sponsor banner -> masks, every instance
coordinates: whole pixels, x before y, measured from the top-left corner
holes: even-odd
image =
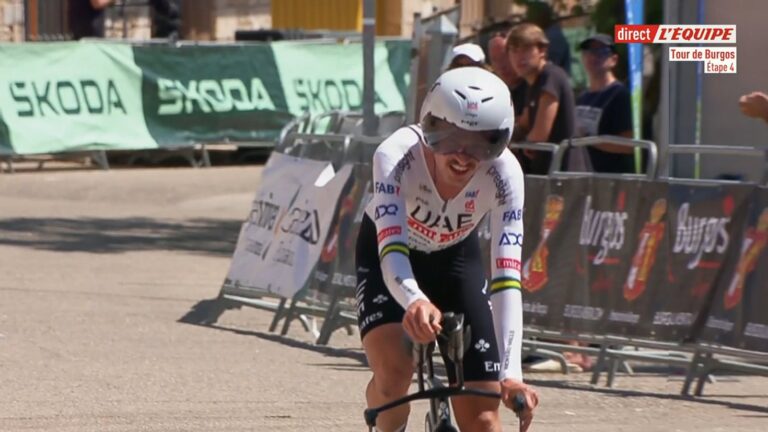
[[[700,325],[699,313],[707,311],[715,284],[723,269],[725,261],[733,247],[734,239],[738,240],[747,212],[748,198],[753,187],[745,185],[714,186],[704,185],[693,186],[681,183],[673,183],[668,186],[667,236],[668,234],[666,266],[655,266],[653,271],[665,273],[663,281],[651,288],[653,318],[650,329],[654,337],[668,341],[678,341],[690,338],[696,333]]]
[[[576,244],[569,248],[576,257],[574,270],[572,274],[579,283],[574,283],[566,295],[565,328],[570,331],[581,332],[592,332],[607,328],[612,324],[618,333],[625,333],[625,320],[632,314],[622,308],[617,310],[613,307],[615,297],[622,293],[614,288],[619,287],[624,280],[630,264],[631,242],[628,237],[634,230],[639,202],[636,198],[642,188],[643,182],[623,182],[613,179],[589,178],[585,182],[584,195],[572,198],[580,203],[579,216],[570,225],[579,232]]]
[[[198,143],[272,141],[290,120],[309,111],[315,114],[336,109],[361,110],[363,73],[361,44],[326,44],[314,42],[285,42],[266,44],[198,46],[132,45],[89,41],[85,42],[44,42],[32,44],[7,44],[0,46],[0,117],[0,154],[35,154],[98,150],[126,150],[189,146]],[[376,111],[404,110],[409,81],[410,40],[378,42],[375,53],[376,69]]]
[[[668,204],[667,193],[667,184],[662,182],[623,181],[618,184],[619,195],[628,198],[627,212],[630,217],[626,220],[624,239],[625,247],[616,268],[622,270],[616,272],[610,288],[611,296],[610,308],[607,313],[605,333],[653,338],[651,326],[653,317],[653,300],[655,296],[664,294],[666,264],[668,260],[668,247],[669,237],[667,229]],[[658,291],[653,290],[658,287]]]
[[[308,111],[315,114],[336,110],[353,111],[362,110],[363,81],[362,54],[362,44],[309,44],[286,41],[271,44],[274,55],[274,61],[278,71],[287,106],[286,110],[293,113],[302,113]],[[406,59],[410,48],[410,41],[393,41],[388,43],[378,42],[374,50],[375,84],[375,106],[375,112],[404,111],[408,81],[409,63]]]
[[[768,244],[768,189],[756,188],[748,201],[751,203],[743,229],[737,231],[733,238],[728,259],[723,268],[722,277],[718,278],[710,310],[700,335],[700,340],[751,350],[768,351],[768,321],[765,311],[768,300],[764,283],[768,278],[768,252],[765,248]]]
[[[134,62],[131,46],[111,43],[87,43],[70,42],[64,43],[0,44],[0,148],[0,154],[39,154],[72,151],[157,148],[157,144],[148,131],[143,118],[141,84],[142,71]]]
[[[352,173],[349,180],[342,191],[316,268],[306,296],[312,296],[320,300],[328,301],[333,293],[338,292],[344,293],[344,297],[353,297],[356,283],[355,253],[356,241],[366,206],[372,197],[372,171],[370,165],[362,164],[354,164],[352,168]]]
[[[563,328],[565,319],[568,314],[567,299],[572,291],[584,291],[586,284],[586,278],[573,276],[577,265],[578,255],[573,253],[578,241],[580,227],[578,223],[588,182],[585,178],[563,180],[559,179],[539,179],[527,178],[526,183],[526,203],[524,211],[524,222],[526,237],[523,247],[523,258],[522,279],[525,320],[527,324],[551,328]],[[541,196],[540,200],[530,199]]]
[[[144,103],[143,110],[149,130],[159,144],[171,146],[191,145],[198,142],[272,140],[293,116],[289,111],[282,88],[280,72],[276,66],[273,51],[268,44],[232,46],[183,46],[179,47],[152,45],[134,47],[135,62],[143,70],[142,92]]]
[[[351,173],[351,166],[346,166],[338,173],[334,174],[330,165],[323,162],[295,158],[274,152],[265,169],[249,218],[243,225],[225,284],[224,291],[233,286],[240,295],[249,291],[274,293],[286,298],[292,297],[304,287],[321,254],[339,196]]]

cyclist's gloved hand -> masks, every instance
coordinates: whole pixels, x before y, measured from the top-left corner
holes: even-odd
[[[440,324],[442,318],[442,314],[436,306],[427,300],[419,299],[410,304],[405,313],[402,323],[405,331],[412,340],[416,343],[425,344],[434,341],[442,328]]]
[[[524,410],[517,414],[520,419],[520,432],[526,432],[528,429],[533,419],[533,413],[539,402],[537,392],[531,387],[520,381],[515,380],[510,377],[501,381],[501,396],[503,404],[510,409],[514,409],[513,400],[518,393],[525,395],[526,405]]]

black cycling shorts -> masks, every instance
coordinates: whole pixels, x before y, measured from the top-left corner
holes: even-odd
[[[464,377],[466,381],[497,381],[499,374],[499,358],[492,318],[489,296],[485,288],[486,280],[477,233],[473,231],[466,239],[445,249],[429,253],[410,250],[410,262],[419,287],[441,312],[464,313],[464,321],[471,329],[471,341],[464,356]],[[356,247],[357,289],[356,293],[358,324],[362,339],[371,330],[383,324],[403,322],[404,310],[391,295],[384,282],[380,266],[375,223],[366,215],[362,221]],[[443,352],[443,357],[450,382],[457,382],[453,364]]]

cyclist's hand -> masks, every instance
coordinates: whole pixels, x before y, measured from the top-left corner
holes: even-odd
[[[405,313],[402,323],[405,331],[412,340],[417,343],[424,344],[434,341],[437,335],[442,329],[440,323],[442,319],[442,315],[435,305],[426,300],[417,300],[408,307]]]
[[[520,419],[520,432],[526,432],[528,429],[533,419],[533,413],[539,402],[537,392],[531,387],[520,381],[508,378],[501,381],[501,393],[502,401],[507,408],[513,409],[513,400],[518,393],[522,393],[525,397],[526,401],[526,407],[522,412],[517,414]]]

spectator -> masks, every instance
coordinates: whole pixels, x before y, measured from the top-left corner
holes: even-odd
[[[550,42],[547,53],[549,61],[560,67],[570,76],[571,70],[571,57],[569,45],[550,5],[545,2],[532,2],[528,4],[526,12],[526,21],[533,23],[543,30],[545,35]]]
[[[579,45],[582,60],[588,81],[588,89],[576,99],[576,136],[613,135],[632,138],[632,120],[630,91],[614,76],[613,70],[619,60],[612,37],[604,34],[596,34],[586,39]],[[590,161],[593,170],[597,172],[620,173],[635,172],[633,149],[610,144],[588,147]]]
[[[152,7],[152,38],[162,38],[179,39],[181,25],[180,0],[149,0]]]
[[[752,93],[741,96],[739,103],[742,113],[750,117],[763,119],[764,121],[768,122],[768,94],[761,92],[752,92]]]
[[[68,19],[70,32],[75,40],[87,37],[93,37],[100,38],[105,36],[105,9],[112,4],[114,0],[68,0]]]
[[[505,36],[501,34],[497,34],[490,39],[488,45],[488,56],[490,61],[490,65],[494,72],[506,83],[510,90],[516,118],[522,116],[525,105],[525,99],[527,90],[527,86],[525,80],[517,74],[512,66],[506,50],[506,41]]]
[[[454,69],[459,67],[476,66],[485,68],[485,55],[481,47],[472,43],[466,43],[454,47],[452,50],[450,62],[446,70]]]
[[[528,88],[523,114],[516,123],[516,139],[531,142],[545,142],[558,143],[573,136],[575,117],[574,99],[568,76],[559,66],[547,61],[548,40],[541,28],[533,24],[525,23],[513,28],[508,35],[506,45],[510,60],[516,73],[526,81]],[[548,171],[552,154],[541,152],[525,151],[519,157],[525,173],[546,175]]]

